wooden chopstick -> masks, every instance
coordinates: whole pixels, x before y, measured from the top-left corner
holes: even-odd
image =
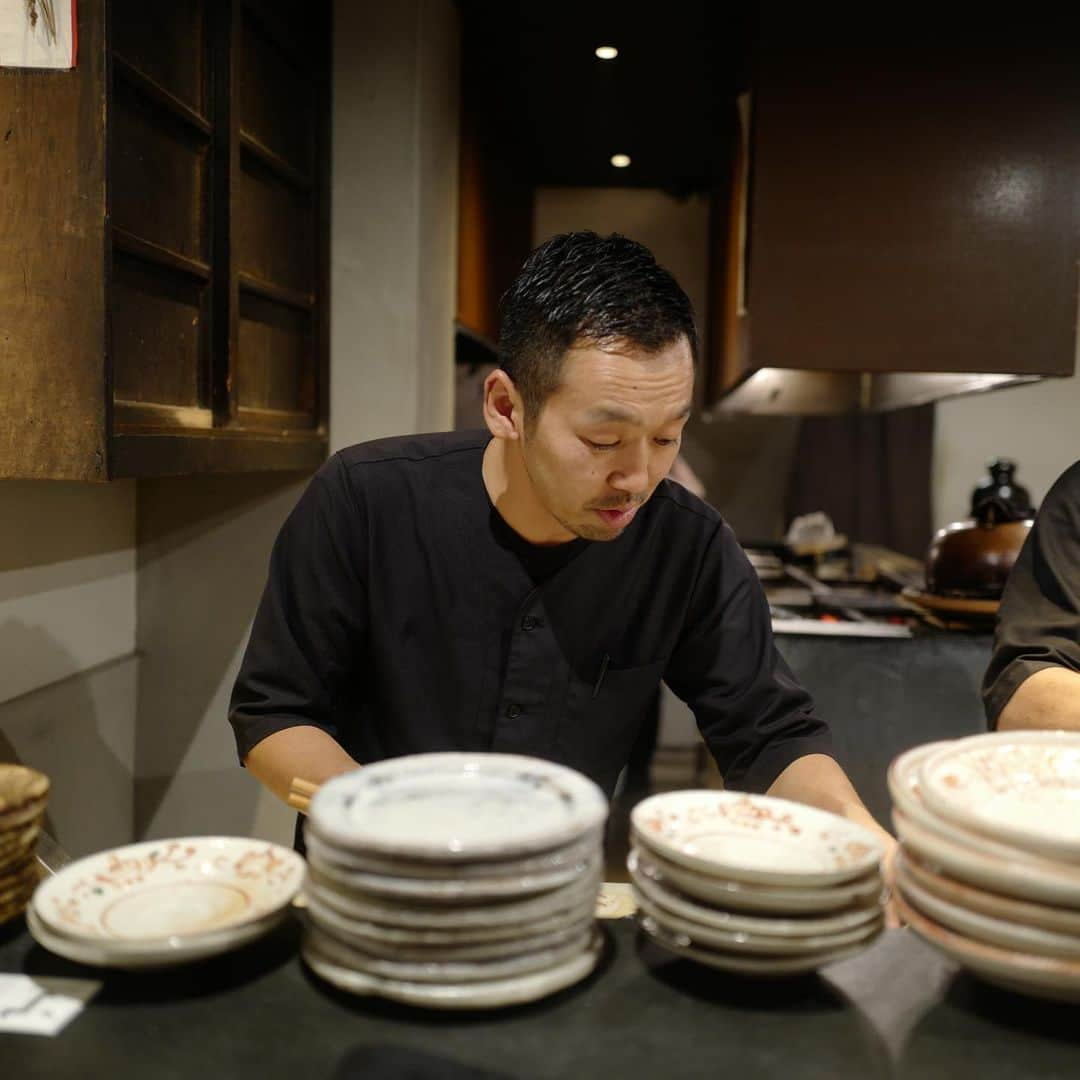
[[[287,802],[289,806],[305,814],[307,813],[310,806],[311,799],[318,790],[320,785],[311,782],[295,776],[291,781]]]
[[[302,813],[307,814],[310,806],[310,798],[290,792],[286,801],[290,807],[297,810]]]

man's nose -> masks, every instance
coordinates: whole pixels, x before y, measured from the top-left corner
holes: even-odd
[[[622,456],[615,469],[609,476],[608,481],[611,487],[617,490],[636,495],[648,490],[649,481],[648,462],[648,455],[643,452],[628,452]]]

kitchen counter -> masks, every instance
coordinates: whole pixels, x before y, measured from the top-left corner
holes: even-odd
[[[850,637],[839,638],[804,635],[777,636],[777,648],[815,699],[818,713],[831,723],[835,752],[865,803],[880,823],[889,829],[891,804],[886,785],[887,766],[900,753],[921,743],[985,732],[986,722],[980,695],[981,682],[990,658],[993,641],[992,633],[920,630],[910,639],[894,640]]]
[[[889,931],[866,952],[816,975],[775,982],[746,981],[673,958],[643,939],[630,919],[602,923],[608,944],[600,969],[579,986],[532,1005],[491,1013],[436,1013],[340,994],[310,974],[298,958],[299,924],[294,918],[263,941],[231,954],[173,971],[135,974],[96,971],[56,958],[33,943],[19,919],[0,929],[0,970],[47,979],[100,979],[102,986],[85,1011],[57,1036],[0,1035],[0,1060],[4,1077],[117,1077],[293,1077],[304,1080],[356,1075],[366,1079],[470,1076],[567,1077],[621,1076],[690,1077],[716,1076],[801,1078],[978,1076],[983,1080],[1033,1074],[1045,1079],[1075,1077],[1079,1052],[1073,1008],[1032,1001],[983,985],[957,970],[908,931]],[[431,1057],[433,1070],[407,1073],[390,1065],[404,1051]]]

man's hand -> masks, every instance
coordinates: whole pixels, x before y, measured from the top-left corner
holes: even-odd
[[[296,726],[277,731],[256,744],[244,759],[244,764],[254,776],[284,801],[288,802],[290,784],[295,776],[319,786],[333,777],[358,768],[358,764],[327,732],[312,726]]]
[[[786,768],[768,789],[768,795],[802,803],[832,812],[866,828],[875,835],[883,847],[882,873],[889,900],[885,910],[886,927],[897,927],[902,924],[891,899],[894,882],[894,864],[898,846],[894,837],[878,824],[862,802],[847,776],[834,759],[824,754],[809,754],[795,760]]]

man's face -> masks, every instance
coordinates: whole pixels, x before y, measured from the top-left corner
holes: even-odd
[[[521,450],[523,462],[538,502],[570,534],[592,540],[613,540],[629,525],[636,512],[668,473],[678,453],[682,431],[691,410],[694,375],[691,351],[685,337],[653,354],[626,343],[605,349],[587,345],[571,348],[564,361],[559,386],[545,401],[535,422],[523,436]]]

